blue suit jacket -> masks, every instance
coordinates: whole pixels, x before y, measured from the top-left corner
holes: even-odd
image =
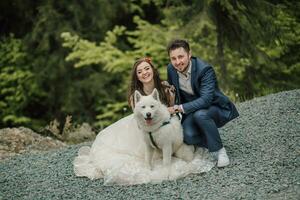
[[[195,96],[194,100],[187,102],[183,102],[179,90],[179,79],[177,72],[171,63],[168,66],[167,73],[168,71],[168,82],[176,87],[176,104],[182,104],[185,114],[192,113],[200,109],[208,109],[212,105],[218,106],[222,110],[224,118],[222,124],[224,124],[240,115],[239,114],[234,104],[230,101],[228,97],[223,94],[219,89],[216,77],[214,70],[210,65],[199,59],[195,57],[190,58],[192,62],[191,75],[191,85]]]

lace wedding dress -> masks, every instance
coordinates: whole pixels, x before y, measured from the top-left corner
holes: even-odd
[[[106,185],[112,184],[129,185],[147,183],[159,183],[165,180],[172,180],[180,178],[192,173],[200,173],[209,171],[216,163],[210,159],[209,153],[205,150],[200,148],[196,151],[194,160],[190,162],[186,162],[180,159],[172,157],[172,165],[168,168],[162,165],[162,158],[158,153],[154,161],[154,166],[152,170],[148,169],[144,161],[144,144],[141,133],[137,126],[132,114],[116,122],[99,133],[91,147],[85,146],[80,148],[78,154],[73,163],[76,176],[84,176],[93,179],[103,178]]]

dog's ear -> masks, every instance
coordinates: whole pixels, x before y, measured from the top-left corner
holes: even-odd
[[[134,95],[134,105],[136,105],[140,100],[142,96],[142,94],[137,90],[135,90]]]
[[[151,95],[155,100],[160,101],[159,96],[159,94],[156,88],[154,88],[154,89],[151,94]]]

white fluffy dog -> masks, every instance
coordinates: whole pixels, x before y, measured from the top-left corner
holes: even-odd
[[[152,164],[153,154],[155,149],[162,151],[163,159],[163,164],[170,167],[172,155],[190,162],[194,156],[194,147],[183,143],[183,132],[180,121],[177,116],[171,117],[166,106],[161,103],[159,99],[159,93],[155,88],[151,95],[145,96],[141,95],[141,93],[135,90],[134,97],[135,104],[134,113],[134,117],[136,120],[139,127],[142,131],[144,135],[144,139],[146,144],[145,155],[146,164],[152,169]]]

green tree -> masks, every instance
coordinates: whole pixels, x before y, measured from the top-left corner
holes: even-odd
[[[38,7],[38,12],[35,25],[33,27],[32,33],[28,34],[25,39],[28,45],[32,50],[33,71],[37,75],[39,83],[44,91],[48,93],[47,99],[44,99],[42,107],[45,108],[43,115],[48,120],[55,117],[62,121],[67,114],[75,114],[74,119],[80,121],[84,119],[90,122],[94,115],[95,108],[92,104],[97,101],[102,96],[103,86],[107,84],[101,82],[102,77],[98,74],[99,82],[95,82],[93,73],[101,73],[99,66],[95,66],[91,69],[73,70],[72,63],[65,63],[64,58],[66,51],[61,47],[60,36],[61,32],[68,31],[79,33],[82,37],[86,37],[92,40],[100,40],[104,34],[110,27],[112,22],[116,17],[113,11],[121,10],[124,3],[109,3],[105,1],[95,1],[89,0],[84,2],[80,1],[67,2],[59,1],[46,1]]]
[[[263,95],[280,90],[291,89],[297,87],[293,81],[280,78],[280,75],[288,76],[295,80],[299,73],[296,69],[298,62],[295,58],[292,66],[286,62],[279,62],[285,53],[286,49],[291,49],[299,43],[297,36],[299,29],[299,25],[295,17],[295,13],[287,12],[290,6],[282,4],[275,5],[265,1],[232,1],[228,0],[220,1],[215,0],[207,1],[166,1],[155,0],[151,1],[142,1],[144,5],[156,5],[164,16],[159,22],[151,23],[142,15],[134,17],[136,28],[132,29],[122,26],[117,26],[111,31],[107,32],[106,38],[99,44],[81,39],[77,34],[66,33],[62,35],[64,46],[72,49],[66,60],[75,62],[77,67],[88,66],[92,64],[99,64],[103,66],[103,70],[114,76],[121,77],[120,92],[125,94],[126,89],[122,83],[128,83],[130,69],[134,60],[139,57],[146,56],[151,56],[165,79],[165,67],[169,61],[165,48],[168,42],[174,38],[185,38],[189,40],[194,54],[214,65],[221,82],[220,86],[233,98],[246,99],[259,95]],[[99,120],[112,119],[113,112],[109,112],[109,118],[106,113],[115,109],[115,113],[121,113],[123,103],[110,104],[105,112],[97,116]],[[290,27],[296,29],[291,38]],[[123,43],[127,43],[127,48],[123,48]],[[143,8],[139,6],[134,4],[136,8]],[[281,82],[284,86],[278,87]]]
[[[28,55],[26,53],[22,41],[18,39],[15,39],[13,35],[12,35],[0,41],[0,80],[1,78],[0,87],[0,120],[0,127],[25,124],[27,125],[32,123],[31,113],[27,113],[27,109],[30,104],[30,100],[38,95],[38,89],[36,81],[34,75],[30,70],[30,66],[26,65],[26,59]]]
[[[1,26],[0,31],[2,39],[12,33],[20,40],[24,47],[25,57],[20,57],[28,73],[28,77],[34,77],[37,89],[39,94],[34,96],[30,95],[27,96],[26,103],[22,104],[24,108],[19,112],[27,117],[23,122],[30,122],[29,126],[35,126],[36,118],[45,124],[56,118],[63,122],[66,115],[73,115],[74,121],[80,122],[85,121],[92,122],[100,105],[119,100],[118,92],[118,86],[114,82],[118,82],[118,78],[109,76],[107,74],[100,65],[91,65],[90,68],[83,68],[74,70],[73,63],[65,62],[64,58],[67,54],[66,50],[62,48],[60,34],[65,31],[69,31],[77,34],[92,41],[98,41],[103,39],[105,33],[117,23],[125,24],[130,27],[132,23],[130,12],[136,12],[128,1],[117,1],[89,0],[85,1],[73,0],[67,2],[63,1],[53,1],[49,0],[33,1],[25,3],[18,0],[13,0],[9,1],[1,1],[0,6],[1,13],[0,20]],[[16,120],[14,120],[11,125],[17,125]],[[109,86],[112,90],[110,91],[106,90]],[[34,91],[27,91],[28,95]]]

